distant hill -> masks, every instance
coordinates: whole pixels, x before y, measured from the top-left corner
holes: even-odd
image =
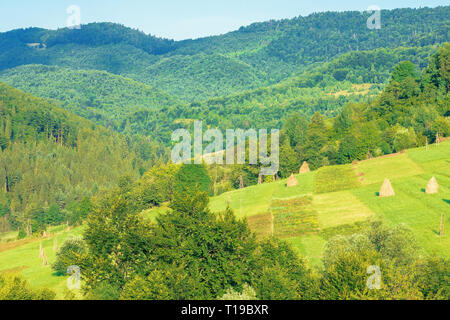
[[[59,101],[63,108],[106,127],[109,127],[117,131],[125,131],[127,120],[131,113],[141,110],[154,110],[166,106],[173,106],[179,104],[176,99],[167,94],[142,83],[103,71],[74,70],[55,66],[27,65],[4,71],[0,75],[0,80],[4,81],[15,87],[40,97]]]
[[[0,80],[34,95],[59,101],[62,107],[88,119],[119,132],[140,133],[154,138],[165,143],[170,143],[170,131],[180,127],[180,120],[203,119],[208,125],[217,126],[223,129],[234,127],[280,128],[285,118],[293,112],[301,112],[309,116],[318,111],[329,116],[336,115],[347,102],[366,101],[374,97],[381,89],[388,79],[395,65],[402,61],[408,60],[415,64],[418,71],[427,66],[430,56],[437,51],[437,46],[388,49],[380,49],[347,53],[327,63],[312,65],[299,75],[287,78],[279,83],[225,96],[188,104],[180,102],[175,98],[157,89],[133,80],[102,71],[89,70],[76,70],[54,66],[32,65],[22,66],[0,72]],[[194,74],[197,65],[187,56],[178,61],[180,68],[173,68],[174,79],[159,86],[169,86],[179,82],[180,93],[184,80],[181,69],[190,68]],[[164,69],[164,65],[175,60],[167,60],[150,67],[154,74]],[[209,72],[223,73],[232,72],[218,68]]]
[[[0,82],[0,216],[9,215],[14,228],[23,223],[30,211],[57,204],[62,210],[73,201],[77,201],[86,196],[90,196],[102,189],[116,186],[121,176],[126,175],[137,178],[164,155],[164,149],[146,139],[137,137],[128,137],[96,125],[92,122],[69,112],[52,103],[25,93]]]
[[[16,30],[0,34],[0,70],[27,64],[57,65],[78,69],[96,69],[126,76],[157,87],[188,102],[221,96],[276,83],[290,76],[298,74],[311,64],[325,62],[349,52],[381,48],[418,47],[437,44],[448,41],[450,6],[433,8],[382,10],[382,30],[371,30],[367,28],[366,21],[370,14],[358,12],[330,12],[313,14],[306,17],[257,23],[223,35],[194,40],[176,41],[158,38],[113,23],[96,23],[83,26],[80,30],[74,29],[47,30],[36,28]]]

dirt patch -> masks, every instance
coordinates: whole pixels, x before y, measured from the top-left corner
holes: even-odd
[[[14,241],[12,242],[0,243],[0,252],[2,252],[10,250],[23,245],[34,242],[40,241],[40,239],[37,239],[33,238],[31,239],[26,239]]]
[[[19,273],[24,270],[30,267],[28,266],[21,266],[17,267],[8,269],[1,270],[2,273],[12,273],[14,274]]]

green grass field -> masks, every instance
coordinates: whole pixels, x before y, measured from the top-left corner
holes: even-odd
[[[402,223],[408,226],[413,232],[419,244],[427,253],[446,257],[450,257],[450,231],[444,232],[444,236],[439,236],[440,216],[444,213],[446,230],[450,230],[450,158],[450,140],[438,145],[430,145],[427,151],[424,147],[409,150],[405,152],[358,162],[350,165],[325,167],[313,172],[295,176],[300,184],[291,188],[286,187],[286,180],[251,187],[223,194],[211,199],[210,208],[214,211],[225,210],[227,202],[239,217],[249,217],[250,227],[259,237],[277,235],[289,241],[300,253],[311,261],[312,265],[319,266],[324,244],[332,236],[357,232],[370,220],[379,219],[390,225]],[[291,205],[290,211],[283,207],[285,217],[277,231],[277,212],[271,209],[274,201],[300,199],[306,196],[312,199],[307,211],[313,214],[318,223],[316,231],[304,232],[306,222],[293,213],[301,211],[295,209],[295,204]],[[385,178],[389,178],[396,193],[395,197],[379,198],[377,194]],[[435,175],[440,187],[438,194],[430,195],[425,193],[426,183]],[[291,225],[287,226],[285,221],[291,221]]]
[[[20,273],[29,281],[31,286],[38,288],[44,287],[55,290],[57,294],[57,299],[62,299],[66,288],[67,277],[63,276],[56,276],[50,265],[55,261],[56,256],[53,249],[55,236],[59,247],[68,237],[81,235],[82,231],[82,227],[78,227],[67,231],[60,227],[50,229],[50,235],[47,239],[34,238],[21,240],[13,242],[0,242],[0,271],[16,273]],[[39,256],[39,250],[41,241],[49,265],[43,267],[43,260]]]
[[[300,184],[291,188],[286,188],[286,180],[280,180],[226,193],[210,199],[210,209],[215,212],[224,211],[228,204],[238,217],[247,218],[251,229],[256,233],[259,239],[273,235],[283,238],[294,246],[312,265],[320,268],[322,253],[327,240],[332,236],[357,232],[372,219],[380,219],[390,225],[402,223],[408,226],[413,232],[424,252],[450,258],[450,141],[446,141],[439,146],[431,145],[427,151],[423,148],[411,149],[404,153],[362,161],[351,165],[327,167],[305,174],[295,176]],[[58,298],[64,298],[67,277],[55,275],[49,266],[42,266],[42,261],[38,256],[40,239],[29,239],[14,241],[18,233],[11,232],[0,235],[0,271],[21,273],[33,286],[50,288],[56,290]],[[51,236],[42,243],[49,263],[54,262],[53,240],[55,236],[60,246],[68,236],[82,234],[82,227],[66,231],[61,227],[50,230]],[[395,196],[387,198],[379,198],[377,194],[384,178],[389,178],[395,191]],[[432,195],[425,194],[426,184],[433,175],[439,183],[439,193]],[[153,221],[158,214],[163,214],[169,210],[166,206],[143,212],[145,217]],[[445,214],[445,235],[439,236],[440,215]]]

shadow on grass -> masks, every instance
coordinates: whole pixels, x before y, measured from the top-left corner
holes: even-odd
[[[443,201],[450,205],[450,200],[446,199],[442,199]]]

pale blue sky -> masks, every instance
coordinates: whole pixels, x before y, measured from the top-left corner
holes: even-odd
[[[363,11],[372,5],[376,5],[383,9],[389,9],[405,7],[434,7],[440,5],[450,5],[450,0],[302,0],[165,0],[161,1],[151,0],[0,0],[0,32],[18,28],[33,26],[54,29],[61,27],[65,27],[68,16],[66,12],[67,6],[76,5],[81,8],[81,24],[106,21],[119,23],[162,37],[178,40],[220,34],[235,30],[241,26],[272,19],[292,18],[300,15],[304,16],[313,12],[354,10]]]

